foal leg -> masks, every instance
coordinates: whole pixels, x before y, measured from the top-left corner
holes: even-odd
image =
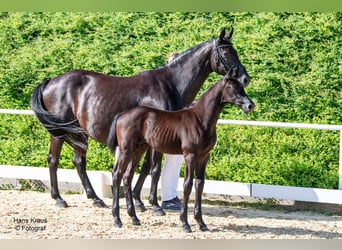
[[[183,200],[180,215],[180,219],[182,223],[183,230],[188,233],[192,232],[191,228],[188,222],[188,218],[187,214],[189,197],[191,193],[193,184],[194,168],[195,163],[194,162],[194,155],[187,155],[185,158],[186,165],[185,170],[185,175],[183,187]]]
[[[161,171],[162,153],[156,151],[152,149],[151,152],[152,165],[151,178],[151,188],[149,197],[149,201],[150,203],[153,207],[153,215],[156,216],[163,216],[166,214],[165,213],[158,203],[157,193],[158,183],[160,177]]]
[[[114,225],[119,228],[123,227],[122,226],[122,223],[119,214],[119,209],[120,211],[119,204],[119,191],[120,185],[122,178],[122,172],[120,169],[119,162],[118,160],[114,168],[113,169],[112,173],[113,191],[113,196],[112,213],[114,220]]]
[[[132,194],[135,201],[135,205],[138,211],[143,212],[147,210],[144,204],[141,200],[141,192],[143,184],[146,178],[150,172],[151,166],[151,148],[149,148],[146,153],[139,177],[136,183],[133,191]]]
[[[141,225],[140,221],[139,220],[136,215],[135,208],[133,202],[132,193],[132,189],[131,185],[134,173],[135,167],[136,169],[136,164],[138,164],[138,160],[136,160],[141,158],[139,157],[134,157],[135,159],[130,162],[127,169],[124,174],[123,177],[123,184],[126,201],[128,215],[132,218],[132,224],[135,225]]]
[[[51,193],[51,197],[56,200],[56,206],[64,208],[68,207],[68,205],[66,202],[60,195],[58,187],[57,174],[57,170],[59,162],[59,159],[62,147],[64,140],[60,140],[55,138],[52,136],[50,136],[50,146],[49,153],[47,157],[48,164],[49,168],[50,177]]]
[[[208,158],[207,158],[203,164],[201,164],[197,165],[195,170],[196,174],[195,187],[196,192],[195,195],[195,199],[194,216],[198,224],[201,231],[207,231],[209,230],[205,223],[204,222],[202,216],[202,195],[204,186],[205,178],[205,170]]]
[[[87,146],[84,148],[82,148],[76,145],[74,145],[74,151],[73,162],[76,169],[81,180],[83,186],[85,190],[88,199],[93,199],[93,205],[97,207],[107,207],[103,200],[98,197],[95,192],[91,184],[87,174],[86,171],[86,155],[88,142],[86,137],[82,140],[82,144]]]

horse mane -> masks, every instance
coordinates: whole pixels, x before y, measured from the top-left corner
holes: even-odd
[[[175,64],[179,61],[183,59],[182,58],[188,54],[193,52],[193,51],[198,49],[199,48],[203,46],[209,42],[211,41],[210,40],[203,42],[194,46],[189,48],[186,50],[182,52],[178,55],[172,60],[165,65],[170,65]]]

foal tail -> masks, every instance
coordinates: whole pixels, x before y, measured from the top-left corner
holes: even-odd
[[[109,134],[107,140],[107,145],[110,151],[114,156],[115,154],[116,147],[118,146],[118,144],[116,131],[116,127],[118,119],[120,115],[121,114],[116,114],[114,118],[110,128]]]
[[[85,132],[79,125],[78,120],[67,121],[56,116],[51,114],[47,111],[43,102],[43,92],[46,86],[51,80],[45,80],[39,85],[35,88],[32,94],[31,99],[31,108],[34,112],[36,116],[41,123],[48,131],[55,138],[64,140],[73,147],[76,146],[86,149],[88,147],[85,143],[87,139]]]

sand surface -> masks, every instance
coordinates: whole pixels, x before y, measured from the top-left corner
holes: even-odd
[[[127,214],[124,199],[120,200],[120,211],[123,227],[119,229],[114,227],[110,208],[97,208],[92,206],[92,201],[86,199],[81,195],[71,195],[63,194],[63,198],[67,201],[70,207],[65,209],[55,207],[55,203],[48,192],[42,193],[29,191],[3,190],[0,194],[1,199],[0,208],[0,239],[275,239],[342,239],[342,216],[334,215],[328,215],[311,211],[290,212],[275,210],[264,211],[266,210],[203,204],[203,218],[210,230],[209,232],[201,232],[198,227],[193,217],[193,204],[189,203],[189,222],[192,228],[192,233],[183,233],[178,212],[167,211],[167,216],[157,217],[152,216],[151,206],[146,206],[149,210],[143,213],[136,212],[142,224],[138,226],[131,225],[131,220]],[[104,199],[107,205],[111,205],[111,199]]]

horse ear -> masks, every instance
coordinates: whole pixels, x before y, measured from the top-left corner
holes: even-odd
[[[229,82],[230,78],[230,77],[226,75],[223,77],[223,84],[226,86],[230,84],[230,80]]]
[[[229,38],[230,40],[233,34],[234,29],[232,26],[230,30],[228,33],[225,37],[225,38],[229,40]]]
[[[231,87],[232,87],[232,83],[231,79],[227,76],[224,76],[223,81],[223,91],[221,97],[221,103],[227,103],[228,101],[225,93],[226,91],[230,91]]]
[[[224,39],[226,31],[225,28],[223,28],[220,34],[219,39],[221,41]]]

